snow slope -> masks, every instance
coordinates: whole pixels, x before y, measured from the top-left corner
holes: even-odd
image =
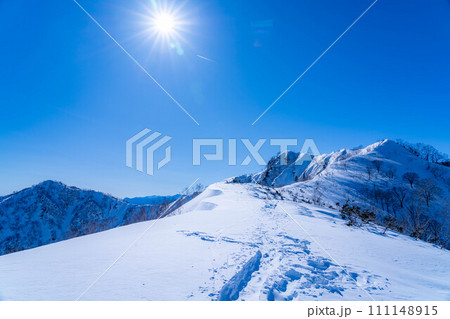
[[[442,279],[450,277],[450,253],[430,244],[393,232],[382,235],[382,230],[372,225],[365,229],[346,226],[336,211],[304,203],[284,200],[278,201],[271,191],[257,184],[218,183],[212,185],[203,193],[166,218],[138,223],[11,254],[0,256],[0,300],[74,300],[80,297],[84,300],[324,300],[450,300],[450,282]],[[116,262],[104,276],[98,277],[143,233],[142,238],[129,249],[121,259]],[[83,293],[94,282],[92,288]]]
[[[312,203],[325,207],[333,207],[337,208],[336,203],[343,205],[347,202],[373,211],[376,215],[378,221],[383,225],[385,218],[395,218],[396,228],[402,228],[404,233],[408,234],[417,233],[417,227],[412,226],[413,222],[411,215],[423,225],[423,229],[418,237],[424,240],[438,243],[450,249],[450,225],[449,221],[450,205],[450,168],[424,160],[394,141],[384,140],[360,149],[343,149],[339,151],[314,157],[306,168],[302,165],[295,169],[291,167],[296,165],[292,160],[288,160],[288,165],[280,165],[279,155],[273,158],[262,172],[245,177],[230,178],[229,182],[254,183],[270,186],[280,186],[276,190],[281,198]],[[438,190],[427,204],[424,198],[420,183],[428,183]],[[417,173],[418,179],[412,186],[402,178],[405,173]],[[400,190],[404,195],[403,201],[396,195]],[[283,183],[277,183],[281,178],[283,178]]]
[[[364,148],[356,149],[343,149],[339,151],[312,157],[311,161],[298,161],[305,155],[289,151],[278,155],[272,158],[265,169],[258,173],[231,178],[227,181],[242,183],[256,183],[266,186],[279,187],[278,191],[289,197],[293,195],[310,201],[314,196],[314,189],[317,188],[324,205],[333,205],[337,202],[342,203],[349,199],[364,202],[373,202],[366,194],[368,187],[386,189],[393,186],[410,188],[408,182],[402,179],[402,175],[407,172],[417,173],[420,179],[433,179],[442,191],[435,202],[446,202],[450,196],[450,167],[429,162],[411,153],[398,143],[391,140],[382,140]],[[373,163],[375,161],[381,162],[379,173]],[[287,165],[281,165],[281,157],[287,158]],[[367,167],[371,172],[368,177]]]

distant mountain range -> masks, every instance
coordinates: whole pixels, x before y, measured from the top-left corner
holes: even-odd
[[[124,201],[132,204],[143,205],[159,205],[167,203],[170,203],[176,200],[181,197],[180,193],[175,195],[162,196],[160,195],[155,195],[143,197],[137,197],[129,198],[127,197],[123,199]]]
[[[0,255],[48,244],[129,224],[156,218],[167,209],[170,210],[169,204],[180,196],[165,199],[164,203],[155,199],[153,205],[134,204],[97,191],[85,190],[65,185],[60,182],[47,181],[7,196],[0,197]]]

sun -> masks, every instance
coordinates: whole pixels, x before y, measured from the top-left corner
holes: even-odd
[[[144,37],[146,41],[152,41],[152,46],[151,50],[158,48],[163,51],[169,50],[173,50],[179,55],[183,55],[184,50],[183,45],[187,42],[185,38],[185,34],[189,33],[189,28],[193,23],[189,10],[185,10],[184,5],[170,5],[168,0],[160,3],[155,0],[149,1],[145,4],[140,12],[136,12],[137,18],[136,20],[141,27],[141,31],[135,36],[140,36]]]
[[[161,34],[164,35],[169,35],[173,34],[176,30],[176,25],[177,25],[175,17],[169,13],[161,12],[156,15],[153,20],[153,25],[156,31]]]

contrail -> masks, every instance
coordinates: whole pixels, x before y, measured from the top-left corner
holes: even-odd
[[[199,126],[200,125],[194,117],[174,98],[155,78],[135,59],[116,39],[109,33],[104,28],[86,9],[77,2],[77,0],[72,0],[92,21],[112,40],[131,60],[159,87],[177,106]]]
[[[287,92],[310,70],[335,44],[358,22],[379,0],[375,0],[353,23],[327,48],[312,64],[310,64],[308,68],[289,86],[271,105],[265,109],[257,119],[251,124],[252,126],[257,122],[259,121],[261,117],[265,115]]]
[[[196,55],[198,58],[203,59],[207,61],[215,63],[216,61],[205,57],[200,55]]]

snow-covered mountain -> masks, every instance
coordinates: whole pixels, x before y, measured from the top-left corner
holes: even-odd
[[[200,195],[185,205],[182,212],[159,220],[142,222],[11,254],[0,256],[0,299],[7,300],[273,300],[449,300],[450,282],[442,279],[450,277],[450,253],[433,245],[389,230],[385,233],[382,227],[371,225],[365,228],[348,227],[337,211],[301,202],[282,200],[265,187],[255,184],[218,183],[210,186]],[[98,277],[112,265],[104,276]],[[122,255],[118,262],[113,262]]]
[[[244,183],[256,183],[267,186],[274,187],[278,187],[288,185],[297,182],[301,175],[311,162],[313,156],[306,153],[300,153],[291,151],[287,151],[278,154],[269,161],[266,168],[259,173],[244,175],[232,178],[230,181]]]
[[[260,174],[242,176],[209,186],[205,191],[164,218],[137,223],[7,255],[0,256],[0,299],[5,300],[338,300],[448,300],[450,296],[450,283],[442,278],[450,278],[450,253],[445,248],[445,238],[449,236],[447,203],[449,198],[449,168],[423,159],[397,143],[387,140],[356,150],[344,150],[315,157],[310,163],[298,168],[293,165],[301,155],[289,152],[285,164],[279,154]],[[375,214],[375,219],[350,214],[369,211]],[[51,200],[56,202],[60,192],[55,192]],[[8,196],[1,199],[0,205],[8,200]],[[346,205],[361,206],[361,210]],[[350,223],[352,217],[359,221]]]
[[[0,255],[47,244],[120,226],[156,218],[161,211],[161,207],[157,205],[150,205],[140,206],[127,203],[117,198],[98,192],[71,187],[55,181],[45,181],[35,186],[7,196],[0,198]]]
[[[376,216],[379,223],[413,235],[418,238],[437,243],[449,248],[450,242],[449,214],[450,210],[450,167],[425,160],[409,149],[396,142],[389,140],[384,140],[363,148],[350,150],[346,149],[314,157],[307,167],[303,165],[293,170],[295,153],[288,157],[287,165],[280,165],[280,155],[273,158],[262,172],[244,178],[240,177],[229,179],[230,182],[251,182],[271,186],[283,186],[276,189],[280,196],[286,199],[311,203],[325,207],[341,208],[337,204],[341,206],[347,203],[371,210]],[[285,183],[276,183],[281,178]]]

